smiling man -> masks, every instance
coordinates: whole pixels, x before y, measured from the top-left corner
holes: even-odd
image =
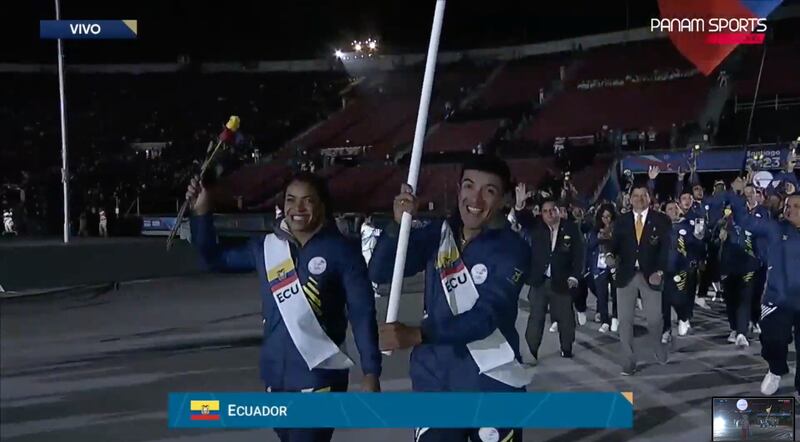
[[[522,392],[532,379],[530,370],[521,364],[518,335],[515,328],[519,295],[530,265],[530,248],[510,227],[502,212],[505,196],[510,190],[510,172],[505,162],[493,156],[475,155],[464,164],[459,184],[458,210],[450,217],[411,230],[404,274],[409,277],[425,270],[424,317],[420,327],[414,327],[399,323],[383,324],[380,329],[381,349],[394,350],[413,347],[410,364],[413,391],[438,392],[475,391]],[[370,276],[375,283],[385,283],[391,280],[397,246],[399,225],[403,212],[416,213],[417,201],[409,186],[404,186],[394,201],[394,223],[389,225],[378,241],[370,265]],[[521,430],[492,428],[470,429],[422,429],[416,431],[414,440],[426,442],[464,442],[468,440],[522,441]]]
[[[197,246],[209,270],[222,271],[258,271],[262,304],[263,340],[261,350],[261,376],[267,392],[341,392],[347,390],[349,369],[354,363],[343,350],[348,320],[351,324],[364,375],[363,390],[380,391],[381,355],[378,348],[377,323],[373,291],[367,275],[366,265],[356,244],[343,237],[333,221],[331,203],[325,180],[310,173],[301,173],[291,178],[285,188],[284,207],[285,218],[276,220],[274,233],[254,238],[248,245],[237,247],[222,247],[217,243],[208,192],[195,178],[190,185],[185,197],[192,202],[193,216],[191,220],[192,243]],[[329,442],[334,429],[275,429],[282,442]]]

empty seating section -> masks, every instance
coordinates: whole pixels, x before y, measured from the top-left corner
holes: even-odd
[[[424,149],[426,153],[464,152],[471,152],[480,142],[485,145],[494,138],[500,126],[502,120],[496,119],[480,120],[457,123],[442,123],[434,130],[426,140]]]
[[[572,177],[572,182],[579,194],[585,197],[591,197],[603,180],[608,172],[613,160],[609,158],[605,158],[597,157],[590,165],[576,173]]]
[[[513,180],[517,182],[523,182],[530,186],[536,186],[550,176],[555,176],[559,173],[556,169],[552,158],[533,158],[531,159],[521,159],[508,161]]]
[[[653,126],[658,132],[668,130],[672,123],[695,119],[704,106],[712,80],[702,77],[696,76],[688,78],[661,82],[644,83],[628,86],[566,91],[542,109],[523,134],[523,138],[534,141],[545,142],[557,136],[577,136],[595,134],[604,124],[614,129],[635,130],[643,129]]]
[[[581,89],[576,88],[583,81],[600,80],[624,80],[631,77],[651,75],[658,71],[662,74],[676,70],[687,71],[693,68],[667,40],[652,42],[606,47],[591,50],[581,56],[576,71],[568,80],[565,90],[557,95],[538,113],[522,135],[525,140],[549,143],[554,137],[587,135],[596,134],[604,124],[616,130],[643,130],[651,126],[662,133],[670,128],[672,124],[695,119],[704,106],[712,80],[698,75],[664,81],[644,81],[636,83],[627,82],[622,86],[610,86]]]
[[[298,147],[309,152],[331,147],[372,145],[374,149],[367,156],[372,159],[383,158],[397,146],[410,143],[413,138],[422,80],[422,70],[374,72],[351,89],[355,97],[341,110],[335,113],[304,135],[294,140],[282,149],[277,158],[285,160],[294,155]],[[452,107],[468,93],[482,83],[489,71],[489,67],[470,67],[458,66],[442,69],[436,76],[428,121],[429,127],[443,119],[445,103],[449,101]]]
[[[486,86],[481,95],[481,100],[484,106],[489,109],[502,108],[531,103],[538,100],[540,88],[547,89],[551,83],[559,78],[560,67],[567,65],[568,61],[561,59],[548,59],[532,58],[516,62],[509,63],[500,68],[499,72]]]
[[[581,57],[580,66],[576,73],[570,77],[571,85],[581,81],[624,78],[628,75],[640,75],[651,74],[656,70],[663,72],[675,69],[693,69],[692,64],[682,56],[667,39],[657,41],[633,43],[625,45],[606,46],[589,50]]]
[[[329,180],[329,189],[334,200],[337,206],[336,211],[350,211],[359,209],[368,203],[369,194],[391,177],[391,175],[397,173],[397,166],[379,165],[374,166],[362,166],[346,168]],[[395,195],[399,189],[399,183],[395,190]]]
[[[800,43],[784,43],[766,46],[766,54],[759,92],[759,99],[768,98],[776,95],[785,96],[800,96],[800,83],[797,79],[800,71]],[[756,87],[763,49],[762,45],[746,48],[747,52],[741,64],[742,70],[736,74],[735,93],[740,96],[739,100],[752,100]]]
[[[757,106],[753,116],[750,143],[764,143],[785,142],[795,140],[798,135],[798,121],[800,121],[800,108],[797,104],[784,106],[780,106],[776,109],[768,104]],[[732,145],[744,142],[747,137],[747,129],[750,122],[751,109],[749,108],[734,113],[732,103],[731,102],[727,113],[720,118],[718,134],[716,140],[717,144],[724,145]]]
[[[245,205],[250,206],[263,202],[269,199],[279,192],[292,173],[292,170],[287,166],[275,163],[261,165],[244,167],[229,177],[225,180],[226,188],[232,197],[241,196]]]

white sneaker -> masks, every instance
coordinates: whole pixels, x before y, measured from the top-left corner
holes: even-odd
[[[749,345],[749,341],[748,341],[746,336],[742,334],[738,334],[735,341],[737,347],[742,347],[740,348],[748,347]]]
[[[578,312],[577,317],[578,315],[578,322],[581,326],[585,325],[587,321],[587,317],[585,312]]]
[[[761,332],[760,325],[756,323],[755,325],[754,323],[753,332],[755,334],[761,334]]]
[[[662,334],[661,343],[664,344],[669,344],[672,338],[671,331],[667,331]]]
[[[681,336],[686,336],[690,328],[690,322],[688,321],[679,321],[678,326],[678,335]]]
[[[607,333],[609,330],[609,324],[603,323],[605,324],[602,324],[598,331],[601,333]]]
[[[695,301],[694,301],[697,306],[704,309],[711,309],[711,308],[707,303],[705,297],[695,297]]]
[[[730,343],[736,343],[737,336],[737,332],[732,330],[727,340]]]
[[[769,396],[774,394],[778,389],[780,385],[781,376],[776,375],[768,371],[763,380],[761,386],[760,390],[762,394]]]
[[[553,322],[550,328],[549,327],[549,332],[553,333],[557,333],[558,331],[558,324],[557,322]]]
[[[611,331],[614,332],[618,332],[619,324],[619,322],[617,318],[612,318],[611,327]]]
[[[599,323],[601,321],[601,317],[600,313],[596,313],[594,317],[594,322]]]
[[[639,310],[643,310],[643,306],[641,298],[637,298],[636,303],[636,309]]]

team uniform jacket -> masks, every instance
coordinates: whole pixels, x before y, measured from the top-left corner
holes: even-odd
[[[520,361],[519,338],[515,325],[518,309],[518,299],[530,265],[530,248],[504,220],[498,220],[471,240],[461,252],[461,257],[467,269],[472,270],[477,264],[484,264],[488,270],[484,281],[476,280],[475,285],[480,297],[470,310],[458,315],[453,314],[445,297],[439,274],[435,266],[438,250],[442,220],[437,220],[411,230],[404,275],[411,276],[425,270],[424,302],[425,314],[421,325],[423,340],[412,352],[410,372],[414,391],[515,391],[517,390],[479,373],[478,368],[465,345],[488,336],[498,328],[515,352],[516,359]],[[397,248],[398,224],[392,223],[378,240],[369,268],[371,280],[377,283],[390,282]],[[457,216],[448,220],[457,242],[461,243],[462,225]]]
[[[760,237],[757,236],[755,240],[755,248],[756,254],[762,266],[766,266],[768,257],[768,242],[767,238],[762,236]],[[772,218],[769,210],[764,206],[760,204],[751,209],[747,207],[749,214],[757,218],[763,218],[770,219]]]
[[[680,221],[672,223],[671,230],[671,245],[669,249],[668,259],[666,271],[670,273],[677,273],[682,271],[686,271],[697,265],[699,259],[702,255],[704,249],[704,245],[702,241],[694,236],[694,226],[686,219],[681,219]],[[680,242],[684,242],[682,248]]]
[[[589,233],[587,240],[587,252],[586,250],[587,261],[586,265],[589,273],[596,278],[602,274],[610,272],[611,268],[607,267],[604,269],[598,268],[598,260],[600,253],[601,245],[603,245],[605,249],[605,253],[609,253],[611,246],[611,240],[605,240],[599,239],[597,230],[594,230]]]
[[[729,200],[731,204],[735,220],[745,228],[756,236],[766,238],[768,243],[767,259],[768,263],[767,284],[762,303],[768,305],[773,304],[800,312],[800,230],[787,220],[777,221],[766,218],[749,215],[743,200],[735,195],[729,195]]]
[[[332,223],[328,223],[302,247],[288,233],[276,227],[275,232],[280,238],[288,240],[299,281],[304,288],[314,290],[320,294],[321,312],[317,317],[323,329],[335,344],[341,346],[345,340],[348,317],[352,326],[354,338],[357,345],[363,373],[379,376],[381,372],[381,355],[378,347],[376,314],[373,290],[368,279],[366,265],[357,243],[345,239]],[[191,218],[192,243],[197,245],[208,271],[245,272],[257,270],[260,281],[263,323],[263,340],[260,359],[261,376],[266,385],[277,391],[289,391],[324,387],[347,380],[348,370],[309,369],[293,342],[285,325],[267,280],[264,256],[264,235],[251,239],[247,245],[231,248],[220,247],[217,242],[212,214]],[[326,264],[321,274],[310,274],[309,263],[313,260],[320,262],[321,257]]]

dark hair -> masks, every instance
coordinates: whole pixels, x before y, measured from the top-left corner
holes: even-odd
[[[553,196],[549,196],[547,197],[543,197],[539,200],[539,204],[540,208],[544,206],[545,203],[552,203],[556,207],[560,207],[560,204],[558,200]]]
[[[643,189],[652,200],[653,196],[649,188],[646,183],[640,183],[642,184],[635,185],[632,189],[632,191],[638,189]]]
[[[599,231],[603,227],[602,216],[604,212],[608,211],[611,215],[611,219],[612,223],[616,220],[616,211],[614,205],[610,204],[603,204],[596,210],[595,221],[595,228]]]
[[[289,186],[296,182],[304,183],[312,187],[319,198],[325,209],[325,216],[326,220],[333,220],[334,207],[328,186],[327,179],[310,172],[299,172],[294,174],[285,182],[281,196],[284,201]]]
[[[511,188],[511,173],[508,164],[503,160],[497,156],[486,154],[473,154],[462,163],[462,169],[460,179],[463,180],[465,170],[475,170],[492,174],[499,177],[503,186],[503,193],[509,192]]]

